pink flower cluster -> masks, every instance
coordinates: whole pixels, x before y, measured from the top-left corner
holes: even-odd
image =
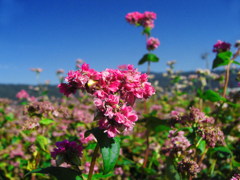
[[[76,155],[79,157],[83,156],[82,155],[82,151],[83,149],[82,145],[77,145],[77,143],[75,141],[71,142],[65,139],[65,140],[60,142],[56,142],[55,145],[58,147],[53,149],[53,152],[51,152],[51,157],[54,159],[56,159],[57,156],[61,154],[62,155],[64,156],[64,162],[69,163],[67,164],[72,164],[71,159],[72,158]]]
[[[89,173],[91,164],[88,162],[86,162],[85,165],[85,169],[83,171],[84,174],[88,174]],[[95,165],[93,170],[93,174],[97,172],[98,171],[98,167]]]
[[[141,25],[145,28],[147,27],[152,29],[153,27],[154,29],[154,23],[153,19],[156,19],[156,13],[152,12],[148,12],[148,11],[142,14],[138,12],[136,12],[128,13],[126,16],[126,21],[130,23],[131,24],[137,25]]]
[[[43,69],[39,68],[31,68],[30,70],[34,72],[35,72],[39,73],[43,71]]]
[[[156,49],[157,49],[160,44],[159,40],[156,38],[151,37],[151,39],[150,37],[147,41],[147,48],[150,52],[151,49],[152,51]]]
[[[102,72],[98,72],[93,69],[89,69],[89,65],[84,63],[81,68],[79,65],[80,70],[75,71],[69,71],[68,75],[65,79],[69,84],[63,83],[58,85],[60,92],[67,96],[72,93],[75,93],[77,89],[85,90],[94,96],[94,103],[97,108],[96,112],[96,116],[99,120],[99,127],[107,132],[109,137],[115,137],[117,133],[119,133],[124,130],[132,130],[138,118],[136,114],[133,110],[131,106],[134,104],[136,99],[146,99],[152,96],[155,92],[155,90],[148,81],[147,74],[142,74],[135,69],[134,70],[132,65],[128,65],[127,70],[119,70],[107,69]]]
[[[240,180],[240,174],[236,174],[229,180]]]
[[[16,97],[20,100],[24,98],[26,98],[26,100],[29,96],[29,95],[26,91],[22,89],[21,91],[16,94]]]
[[[118,68],[120,70],[126,70],[127,69],[127,65],[125,64],[123,65],[119,65]]]
[[[219,53],[224,52],[230,49],[231,44],[224,42],[223,42],[219,40],[218,41],[213,47],[213,52],[215,52]]]

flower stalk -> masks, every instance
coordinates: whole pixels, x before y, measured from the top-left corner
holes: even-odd
[[[93,156],[92,157],[91,164],[88,177],[88,180],[91,180],[93,173],[95,163],[97,158],[97,155],[99,148],[98,142],[96,146],[97,147],[95,147]]]

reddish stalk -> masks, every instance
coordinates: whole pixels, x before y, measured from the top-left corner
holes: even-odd
[[[142,170],[143,168],[141,176],[141,180],[143,179],[144,169],[146,168],[148,159],[149,151],[149,135],[150,133],[148,129],[147,128],[146,135],[146,141],[147,147],[146,151],[143,165]],[[146,99],[144,99],[144,113],[147,114],[147,110]],[[150,71],[150,61],[148,61],[148,66],[147,75],[149,75]],[[148,36],[146,33],[146,41],[148,40]],[[147,52],[150,53],[150,51]]]
[[[97,155],[99,148],[98,142],[95,148],[94,153],[92,157],[91,164],[88,177],[88,180],[91,180],[93,173],[95,163],[97,158]]]
[[[231,64],[234,60],[239,54],[240,50],[240,48],[239,48],[232,59],[230,61],[227,68],[227,73],[225,81],[224,89],[223,93],[223,97],[225,97],[228,83],[229,79],[229,75],[230,67]]]

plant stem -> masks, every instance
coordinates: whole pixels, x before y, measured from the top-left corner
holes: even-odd
[[[230,61],[227,68],[227,72],[225,80],[224,90],[223,93],[223,97],[225,97],[228,83],[229,79],[229,74],[230,66],[232,62],[233,61]]]
[[[93,156],[92,157],[91,164],[88,177],[88,180],[91,180],[93,173],[95,163],[97,158],[97,155],[99,148],[98,142],[96,146],[97,147],[95,147]]]
[[[235,58],[239,55],[240,50],[240,46],[234,56],[230,61],[227,68],[227,73],[225,81],[224,89],[223,93],[223,97],[225,97],[228,83],[229,79],[229,72],[231,63],[233,62]]]
[[[208,150],[208,147],[207,147],[204,152],[199,162],[198,161],[198,166],[200,166]]]
[[[146,137],[146,141],[147,147],[145,155],[144,162],[142,169],[143,169],[142,172],[141,176],[141,180],[143,179],[144,170],[146,167],[148,159],[149,151],[149,134],[150,134],[148,129],[147,128]],[[146,99],[144,99],[144,113],[147,114],[147,112]],[[147,75],[149,75],[150,71],[150,62],[148,59],[148,66]],[[148,41],[148,36],[146,33],[146,41]],[[150,51],[147,52],[150,53]]]
[[[150,71],[150,61],[148,59],[148,68],[147,75],[149,75]]]

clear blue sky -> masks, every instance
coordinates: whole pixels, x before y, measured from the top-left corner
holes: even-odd
[[[218,39],[234,44],[236,40],[240,39],[240,0],[186,0],[182,1],[176,0],[77,0],[0,0],[0,83],[29,84],[36,84],[36,80],[34,72],[30,72],[30,68],[43,68],[43,72],[40,75],[40,81],[50,80],[52,84],[57,84],[58,80],[55,73],[60,67],[66,71],[75,69],[75,63],[76,59],[81,58],[93,68],[99,71],[105,70],[107,68],[117,68],[118,65],[125,64],[132,64],[141,71],[147,71],[147,64],[138,66],[139,59],[147,52],[146,47],[146,38],[141,35],[142,27],[136,28],[126,22],[125,17],[128,12],[138,11],[142,13],[146,11],[151,11],[156,13],[155,27],[152,31],[152,37],[158,38],[161,44],[158,49],[153,52],[160,58],[160,62],[152,64],[151,71],[158,72],[163,72],[167,70],[166,62],[172,60],[177,60],[176,70],[188,71],[206,67],[206,63],[201,59],[200,55],[206,51],[210,53],[209,57],[211,65],[215,55],[212,51],[212,46],[216,43]]]

